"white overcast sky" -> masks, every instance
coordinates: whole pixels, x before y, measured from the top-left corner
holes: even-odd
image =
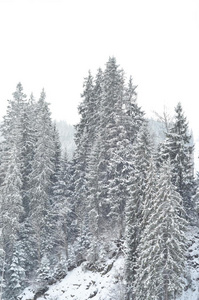
[[[7,100],[11,98],[17,84],[20,80],[28,96],[32,91],[37,99],[43,86],[47,94],[47,101],[51,103],[51,109],[53,118],[65,120],[69,123],[74,124],[78,122],[77,108],[82,90],[83,78],[87,76],[89,68],[94,76],[97,69],[104,66],[110,56],[114,55],[118,63],[124,70],[127,76],[132,75],[134,80],[134,84],[138,85],[138,102],[145,112],[150,116],[152,111],[162,112],[165,105],[172,109],[180,101],[194,133],[199,136],[199,0],[87,0],[0,0],[0,109],[0,116],[5,115]]]

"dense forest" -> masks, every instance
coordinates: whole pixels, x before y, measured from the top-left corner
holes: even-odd
[[[131,77],[127,80],[124,72],[117,63],[115,57],[110,57],[103,70],[99,68],[94,78],[90,71],[84,80],[81,104],[78,108],[81,121],[75,127],[75,148],[73,157],[69,159],[61,144],[56,124],[52,121],[51,114],[44,89],[41,93],[39,100],[25,96],[21,82],[18,84],[11,100],[9,100],[6,114],[1,125],[0,166],[0,300],[17,300],[23,289],[33,283],[44,290],[49,285],[61,279],[71,270],[84,262],[87,269],[102,271],[106,262],[106,257],[125,256],[125,290],[122,300],[163,300],[176,299],[185,288],[187,251],[188,246],[187,233],[189,227],[197,224],[199,209],[199,196],[198,179],[194,177],[193,141],[181,103],[176,104],[172,120],[165,115],[160,121],[163,129],[161,139],[157,139],[155,132],[151,128],[143,110],[137,103],[137,88]]]

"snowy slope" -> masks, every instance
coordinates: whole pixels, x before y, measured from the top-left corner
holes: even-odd
[[[101,272],[94,272],[86,270],[84,263],[80,266],[69,272],[67,276],[64,279],[49,287],[48,291],[45,292],[44,296],[39,297],[36,299],[43,300],[84,300],[88,299],[99,300],[124,300],[124,281],[123,279],[124,261],[123,257],[119,257],[114,263],[112,260],[107,261],[107,269]],[[33,292],[31,288],[27,288],[21,296],[20,299],[23,300],[32,300],[34,296],[35,292]],[[109,272],[109,267],[111,269]]]
[[[25,289],[20,298],[20,300],[31,300],[35,299],[44,300],[86,300],[90,299],[97,300],[124,300],[125,285],[124,278],[124,258],[122,255],[117,259],[107,259],[107,267],[101,272],[90,271],[86,269],[86,262],[69,272],[66,277],[55,284],[50,286],[48,290],[43,294],[45,295],[35,298],[34,297],[37,290],[35,287]],[[182,294],[177,300],[199,300],[199,231],[198,227],[191,226],[188,234],[189,246],[187,254],[188,260],[186,274],[186,281],[185,289]]]

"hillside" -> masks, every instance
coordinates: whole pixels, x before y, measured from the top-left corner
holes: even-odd
[[[96,300],[124,300],[125,285],[124,274],[124,254],[120,253],[119,255],[110,259],[108,255],[101,271],[97,271],[89,267],[87,262],[84,262],[79,266],[68,272],[66,276],[55,283],[44,288],[44,286],[32,286],[25,289],[23,293],[19,296],[18,300],[31,300],[35,299],[44,300],[87,300],[91,299]],[[185,286],[184,290],[181,296],[176,299],[179,300],[199,300],[199,230],[197,226],[190,226],[189,231],[187,234],[188,238],[188,246],[187,255],[188,261],[186,273]]]
[[[0,254],[1,300],[34,300],[38,299],[59,300],[68,299],[85,300],[89,299],[142,300],[169,300],[174,299],[183,292],[183,298],[197,298],[198,282],[197,274],[198,258],[198,229],[190,226],[188,236],[189,248],[187,253],[187,229],[189,220],[199,212],[199,186],[194,177],[193,144],[187,121],[180,102],[175,109],[174,120],[165,137],[161,122],[154,121],[148,122],[142,109],[137,102],[137,92],[131,76],[127,82],[123,76],[123,70],[117,65],[115,57],[110,57],[103,72],[100,68],[94,79],[90,71],[83,85],[82,102],[79,106],[80,121],[75,128],[61,121],[57,125],[58,131],[52,122],[51,114],[44,89],[37,101],[30,101],[23,92],[23,87],[20,82],[16,88],[1,127],[3,136],[0,159],[1,188],[0,207]],[[76,148],[73,160],[72,155],[74,150],[74,128]],[[66,146],[68,155],[62,156],[62,151]]]
[[[117,260],[107,260],[107,264],[103,271],[99,272],[92,271],[90,270],[86,270],[86,262],[80,266],[69,272],[65,278],[53,285],[46,291],[44,295],[37,299],[44,300],[44,299],[51,300],[81,300],[91,299],[98,300],[111,300],[115,299],[120,300],[124,299],[124,287],[123,272],[124,260],[121,255]],[[33,288],[27,288],[24,292],[19,299],[24,300],[29,300],[34,298],[35,293]]]

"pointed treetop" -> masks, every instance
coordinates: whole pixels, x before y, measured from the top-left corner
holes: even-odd
[[[22,82],[19,82],[16,87],[16,89],[18,92],[22,92],[23,91],[23,87],[21,83]]]
[[[46,94],[44,88],[43,88],[40,95],[40,99],[38,100],[43,101],[44,101],[46,97]]]
[[[184,114],[181,103],[179,102],[176,107],[175,110],[176,114],[174,118],[174,124],[172,128],[171,129],[171,133],[177,134],[181,136],[187,144],[188,143],[190,142],[191,136],[188,131],[188,123],[187,119]]]
[[[84,78],[84,80],[83,87],[86,87],[85,91],[86,90],[91,89],[89,88],[93,86],[93,77],[90,70],[88,72],[88,76]],[[81,94],[82,98],[84,96],[84,92],[82,96]]]
[[[135,102],[137,98],[137,93],[136,91],[137,85],[133,85],[133,80],[132,76],[130,76],[127,88],[126,89],[126,96],[128,101],[129,99],[130,103],[131,103]]]
[[[116,58],[113,56],[109,56],[108,64],[109,63],[111,63],[116,65]]]
[[[114,57],[109,57],[109,58],[106,64],[106,70],[115,69],[117,70],[119,66],[118,66],[116,62],[116,58],[113,56]]]
[[[21,83],[19,82],[16,87],[16,90],[13,94],[14,99],[19,101],[20,100],[24,100],[26,99],[26,95],[24,94],[23,93],[23,87]]]
[[[31,105],[35,103],[35,99],[33,93],[31,93],[30,98],[30,103]]]

